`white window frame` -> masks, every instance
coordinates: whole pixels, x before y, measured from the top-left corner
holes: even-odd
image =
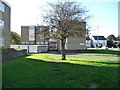
[[[0,29],[4,29],[4,21],[0,19]]]
[[[37,42],[37,44],[40,44],[40,42]]]
[[[0,11],[4,12],[5,5],[4,7],[4,5],[1,1],[0,4]]]
[[[44,27],[42,26],[38,28],[40,29],[39,30],[42,32],[44,31]]]
[[[35,27],[33,26],[29,26],[29,41],[35,41]]]
[[[29,42],[25,42],[25,44],[29,44]]]
[[[22,44],[25,44],[25,42],[22,42]]]
[[[48,42],[45,42],[45,44],[48,44]]]
[[[44,44],[44,42],[40,42],[40,44]]]
[[[4,38],[0,38],[0,46],[4,46]]]

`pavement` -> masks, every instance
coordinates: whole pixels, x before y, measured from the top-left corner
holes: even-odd
[[[70,53],[69,55],[69,53],[66,55],[71,56],[77,56],[81,57],[94,58],[106,58],[111,59],[120,60],[120,56],[110,56],[98,55],[93,55],[90,53]]]
[[[90,53],[66,53],[67,56],[77,56],[81,57],[94,58],[105,58],[117,60],[120,60],[120,56],[114,56],[100,55],[94,55]],[[46,54],[52,54],[55,55],[53,54],[58,55],[62,55],[60,53],[56,52],[51,52],[47,53],[43,53]]]

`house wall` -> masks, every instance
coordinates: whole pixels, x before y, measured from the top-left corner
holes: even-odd
[[[35,26],[38,29],[36,31],[37,34],[36,34],[36,42],[37,42],[37,44],[48,44],[48,40],[45,39],[43,34],[40,32],[40,28],[41,26],[39,26],[37,27],[37,26]],[[45,26],[42,26],[44,29],[47,28]],[[38,28],[39,27],[39,28]]]
[[[21,44],[30,44],[34,45],[32,44],[48,44],[48,40],[44,40],[44,38],[42,38],[43,36],[40,32],[40,28],[37,28],[41,26],[36,27],[38,26],[31,26],[34,27],[34,31],[35,30],[37,31],[33,33],[33,36],[34,40],[30,41],[29,38],[29,28],[30,26],[21,26]],[[36,37],[35,37],[35,33],[37,33],[36,36]],[[35,38],[36,38],[36,43],[35,42]],[[44,43],[44,42],[45,42],[46,43]]]
[[[86,41],[85,43],[86,39],[85,37],[72,38],[74,37],[68,37],[66,41],[65,49],[68,50],[81,50],[79,49],[83,50],[81,49],[86,49]],[[58,50],[61,50],[61,44],[60,43],[61,41],[59,39],[58,44]]]
[[[86,40],[86,48],[90,48],[91,46],[91,40]]]
[[[82,36],[74,37],[68,37],[66,41],[65,48],[67,50],[75,50],[86,49],[86,29],[85,31],[86,27],[86,22],[80,22],[76,23],[76,26],[79,26],[80,29],[84,30],[83,33],[83,35]],[[59,40],[58,43],[58,50],[61,50],[61,44]]]
[[[84,35],[74,38],[72,37],[68,37],[67,40],[65,47],[65,49],[69,50],[73,50],[86,49],[86,38],[85,33],[84,31],[83,33]],[[45,37],[41,34],[43,33],[40,33],[40,26],[35,26],[36,34],[37,32],[36,37],[36,42],[38,43],[35,43],[40,45],[41,44],[49,44],[49,41],[47,40],[43,40],[45,39],[40,37],[42,36]],[[22,36],[21,42],[29,42],[29,38],[28,40],[29,33],[28,35],[29,31],[29,28],[24,29],[26,28],[22,26],[21,29],[21,38]],[[78,27],[84,30],[85,31],[86,25],[86,24],[84,21],[83,23],[79,23],[76,25],[80,26]],[[60,50],[61,50],[61,45],[60,40],[57,40],[56,44],[57,42],[57,49]],[[26,38],[28,39],[25,39]],[[46,43],[43,43],[44,42]]]
[[[27,50],[22,50],[8,49],[3,49],[2,52],[2,58],[1,56],[2,60],[1,58],[2,62],[3,63],[13,60],[15,58],[27,55]]]
[[[27,26],[21,26],[21,44],[28,44],[25,42],[29,42],[29,27]]]
[[[9,48],[10,46],[10,23],[11,17],[10,19],[11,15],[11,10],[10,6],[6,3],[2,1],[0,1],[4,6],[4,12],[0,11],[0,19],[4,21],[4,26],[3,27],[0,31],[1,35],[0,33],[0,38],[4,39],[3,40],[3,46],[0,46],[0,48]]]
[[[81,37],[75,38],[69,37],[68,39],[67,46],[67,50],[73,50],[86,49],[86,46],[85,41],[86,41],[84,37],[79,38]]]
[[[61,41],[59,39],[57,42],[57,49],[60,50],[61,50]]]

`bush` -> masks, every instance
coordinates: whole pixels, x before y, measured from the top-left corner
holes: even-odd
[[[109,48],[113,47],[113,41],[107,41],[107,47]]]

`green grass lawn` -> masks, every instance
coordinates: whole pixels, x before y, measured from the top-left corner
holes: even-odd
[[[102,56],[104,55],[105,56],[120,56],[120,51],[111,50],[107,50],[97,49],[89,49],[81,51],[81,52],[85,53],[90,53],[88,54],[93,55],[100,56],[98,55]]]
[[[4,64],[3,65],[2,77],[3,81],[2,86],[3,84],[3,88],[88,88],[94,86],[98,88],[109,88],[114,87],[112,88],[118,87],[118,60],[107,59],[99,58],[88,58],[76,56],[67,56],[67,60],[60,60],[61,56],[60,55],[46,54],[30,54],[30,55],[23,57],[18,58]]]

